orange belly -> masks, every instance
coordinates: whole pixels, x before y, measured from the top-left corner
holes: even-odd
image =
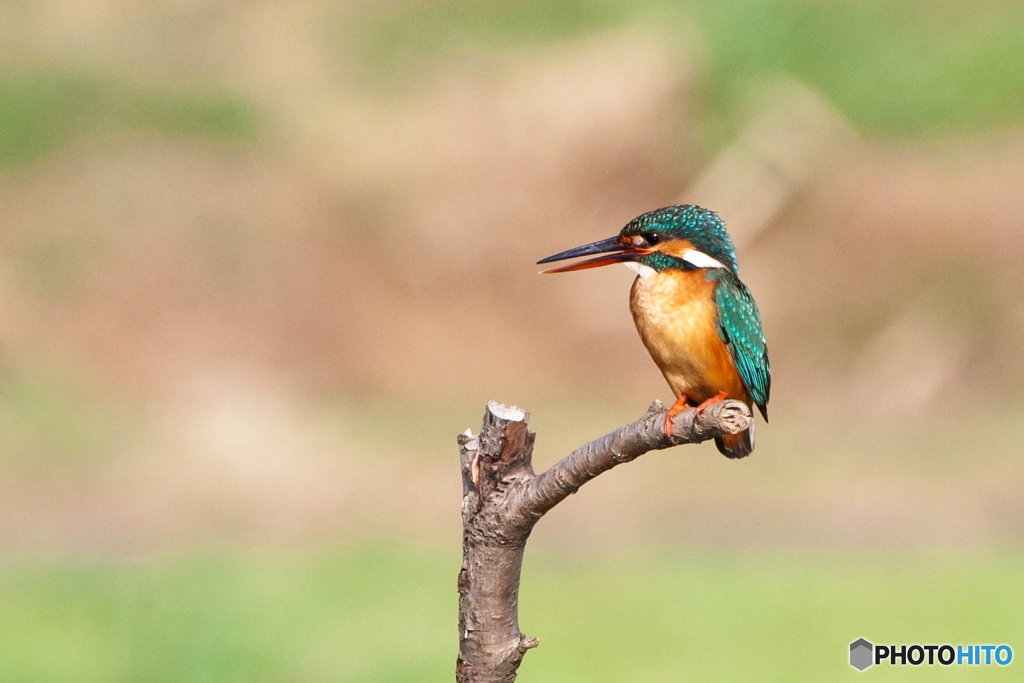
[[[714,302],[714,283],[707,280],[701,270],[687,271],[671,270],[636,278],[631,291],[631,312],[642,340],[676,396],[686,395],[693,403],[700,403],[721,392],[750,405],[751,399],[743,384],[729,350],[717,332],[717,308]]]

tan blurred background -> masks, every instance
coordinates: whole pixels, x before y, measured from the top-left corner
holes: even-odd
[[[664,544],[690,548],[1017,548],[1024,528],[1020,437],[1024,435],[1024,10],[1013,2],[565,2],[134,2],[0,2],[0,543],[17,556],[161,554],[202,547],[314,548],[384,538],[457,553],[459,482],[454,434],[477,425],[487,398],[531,409],[539,466],[640,415],[651,399],[671,397],[628,318],[626,269],[538,277],[537,258],[613,234],[638,213],[673,203],[696,202],[720,212],[738,243],[741,273],[761,306],[774,372],[771,418],[751,459],[729,463],[707,445],[659,453],[604,477],[546,518],[533,541],[538,547],[588,553]]]

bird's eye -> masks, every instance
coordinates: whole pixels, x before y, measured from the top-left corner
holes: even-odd
[[[650,245],[654,245],[658,244],[661,240],[661,236],[657,233],[647,233],[643,235],[646,242]]]

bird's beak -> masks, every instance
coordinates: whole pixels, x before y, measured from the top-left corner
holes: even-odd
[[[571,264],[542,271],[543,274],[566,272],[598,267],[612,264],[633,261],[642,255],[651,253],[651,250],[640,249],[630,245],[624,245],[619,241],[619,237],[615,236],[607,239],[570,249],[540,260],[536,263],[541,264],[594,254],[608,254],[597,258],[588,259]]]

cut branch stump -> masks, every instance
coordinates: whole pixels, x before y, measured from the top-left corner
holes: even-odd
[[[676,416],[671,439],[661,431],[667,409],[656,400],[640,419],[582,446],[539,475],[534,474],[531,461],[535,434],[528,429],[529,412],[488,401],[480,433],[474,437],[469,429],[459,439],[463,486],[463,561],[458,580],[460,645],[456,673],[458,683],[512,683],[525,653],[539,642],[521,633],[518,622],[518,600],[521,570],[526,543],[535,524],[545,513],[596,476],[616,466],[634,460],[645,453],[685,443],[697,443],[725,434],[738,433],[749,427],[753,418],[745,403],[729,400],[712,405],[698,418],[692,408]]]

